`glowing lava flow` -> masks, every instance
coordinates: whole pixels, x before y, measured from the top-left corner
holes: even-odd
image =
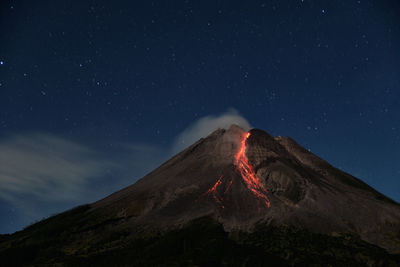
[[[255,173],[247,158],[245,154],[246,150],[246,140],[250,137],[250,132],[247,132],[242,139],[240,148],[238,152],[235,156],[235,163],[247,187],[253,194],[255,196],[260,200],[267,206],[270,207],[270,202],[266,194],[267,190],[264,187]]]
[[[212,194],[213,198],[220,204],[223,209],[224,207],[224,206],[220,198],[218,197],[217,192],[217,187],[222,184],[222,180],[220,180],[224,177],[222,175],[218,180],[214,185],[214,186],[210,188],[210,189],[205,192],[205,195],[209,195]]]
[[[246,141],[250,135],[248,131],[242,138],[240,148],[238,152],[235,156],[235,164],[246,186],[252,193],[256,198],[268,207],[270,207],[270,202],[266,194],[267,190],[263,186],[249,162],[245,154],[246,150]],[[225,186],[221,187],[218,193],[218,187],[223,185],[223,175],[221,175],[215,184],[203,194],[200,196],[212,196],[216,202],[220,204],[222,208],[226,208],[225,207],[222,200],[232,186],[232,181],[231,179],[227,185],[226,179],[224,183]],[[221,190],[225,187],[225,189],[221,195]]]

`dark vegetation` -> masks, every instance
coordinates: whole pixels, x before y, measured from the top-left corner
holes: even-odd
[[[132,237],[131,233],[125,229],[115,230],[118,220],[104,220],[88,212],[88,206],[83,206],[42,221],[12,235],[4,235],[0,237],[0,260],[2,266],[38,266],[151,266],[335,266],[399,266],[400,256],[391,255],[381,248],[369,244],[349,235],[337,234],[333,236],[314,234],[307,231],[286,227],[261,226],[252,233],[237,232],[228,233],[223,230],[222,226],[210,218],[202,218],[192,222],[182,229],[171,231],[163,234],[155,233]],[[87,224],[87,219],[91,219],[92,224]]]

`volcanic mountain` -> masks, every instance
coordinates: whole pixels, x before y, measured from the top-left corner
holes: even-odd
[[[256,129],[247,132],[233,124],[228,130],[219,129],[187,148],[135,183],[97,202],[82,206],[42,221],[12,235],[0,236],[0,257],[10,264],[38,263],[76,265],[82,264],[113,265],[242,265],[247,266],[317,264],[333,263],[340,265],[396,265],[400,259],[400,205],[356,178],[335,168],[299,145],[289,137],[273,137],[264,131]]]

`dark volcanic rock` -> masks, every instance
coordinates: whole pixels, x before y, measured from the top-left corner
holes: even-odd
[[[358,179],[337,169],[303,148],[290,138],[273,137],[262,130],[253,129],[245,142],[246,148],[245,152],[249,165],[256,175],[261,187],[249,187],[238,167],[237,157],[246,133],[236,125],[227,130],[218,129],[207,137],[198,141],[169,160],[134,184],[92,204],[52,217],[13,235],[0,237],[0,256],[9,251],[28,251],[37,262],[52,262],[46,247],[50,243],[56,254],[66,261],[82,257],[99,258],[121,253],[130,247],[138,253],[149,246],[151,240],[161,243],[165,235],[181,244],[175,235],[180,236],[190,224],[200,218],[209,218],[222,227],[217,239],[233,250],[251,248],[273,261],[293,265],[301,251],[311,259],[317,255],[321,261],[328,259],[332,260],[336,256],[324,257],[333,251],[319,251],[319,242],[329,244],[345,254],[335,259],[347,261],[350,257],[346,251],[360,253],[358,262],[382,266],[389,262],[379,261],[381,257],[389,257],[385,250],[391,253],[400,253],[400,205],[381,194]],[[263,241],[258,239],[267,231],[273,231],[279,240],[274,245],[290,254],[284,255],[267,244],[273,242],[267,238]],[[263,197],[265,188],[270,204],[269,208]],[[304,252],[303,244],[308,244],[312,247],[308,252]],[[183,245],[189,252],[193,248],[183,241]],[[290,248],[292,238],[297,245]]]

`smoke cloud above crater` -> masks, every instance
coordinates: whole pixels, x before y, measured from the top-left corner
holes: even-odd
[[[228,129],[232,124],[236,124],[245,130],[249,130],[252,128],[250,124],[247,119],[242,116],[236,109],[231,108],[225,112],[219,115],[210,115],[199,119],[192,124],[187,127],[176,139],[172,148],[172,153],[176,153],[182,150],[188,146],[192,144],[201,138],[206,136],[215,130],[219,128],[224,129]]]

